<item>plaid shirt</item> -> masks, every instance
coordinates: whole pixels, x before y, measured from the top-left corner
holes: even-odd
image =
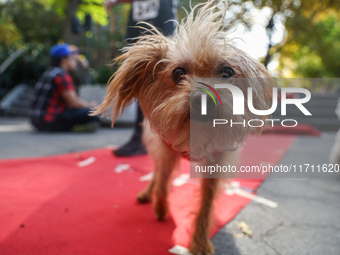
[[[39,123],[43,122],[47,123],[51,123],[55,121],[58,116],[64,111],[67,106],[67,103],[61,95],[62,91],[71,91],[75,89],[73,83],[71,76],[64,70],[58,67],[49,67],[43,74],[39,80],[35,87],[34,99],[32,105],[31,116],[32,122]]]

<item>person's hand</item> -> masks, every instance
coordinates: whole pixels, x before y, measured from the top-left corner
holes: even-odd
[[[104,4],[107,12],[109,12],[114,5],[117,4],[118,1],[116,0],[106,0]]]
[[[87,69],[89,67],[89,63],[85,56],[83,55],[79,55],[78,60],[79,65],[84,69]]]

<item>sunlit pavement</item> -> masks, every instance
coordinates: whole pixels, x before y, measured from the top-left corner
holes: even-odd
[[[26,119],[22,119],[0,118],[0,159],[31,157],[53,155],[78,151],[88,150],[96,148],[112,147],[116,147],[127,141],[132,133],[132,128],[100,128],[97,132],[91,133],[41,133],[35,132]]]
[[[308,254],[339,254],[340,248],[340,172],[339,177],[331,179],[317,178],[284,178],[268,178],[258,191],[258,195],[278,203],[278,207],[274,209],[258,203],[252,202],[243,210],[213,238],[216,248],[216,254]],[[0,118],[0,159],[31,157],[52,155],[99,148],[118,146],[128,140],[132,132],[131,128],[102,128],[92,134],[69,134],[65,133],[55,134],[48,133],[42,134],[33,131],[26,119],[14,119]],[[280,163],[284,164],[292,163],[297,164],[319,164],[328,163],[329,154],[335,138],[335,133],[324,133],[321,138],[299,136]],[[247,237],[243,235],[237,225],[238,222],[243,222],[249,226],[252,231],[252,237]]]

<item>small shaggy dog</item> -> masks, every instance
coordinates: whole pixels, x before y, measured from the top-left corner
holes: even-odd
[[[94,114],[107,113],[113,105],[112,115],[113,123],[120,113],[133,99],[137,99],[145,116],[143,139],[149,153],[154,160],[154,177],[145,190],[141,191],[136,198],[142,203],[152,201],[155,214],[158,220],[164,220],[168,210],[167,198],[169,191],[169,182],[172,173],[182,155],[201,165],[207,165],[212,162],[223,164],[236,164],[238,156],[237,147],[245,138],[251,132],[259,133],[262,128],[240,127],[217,129],[211,132],[213,128],[211,122],[197,118],[192,118],[201,110],[191,101],[196,101],[202,94],[198,86],[195,92],[191,86],[189,81],[210,78],[220,79],[249,78],[271,78],[269,74],[263,65],[235,47],[226,36],[223,23],[227,9],[227,4],[220,6],[212,0],[193,8],[186,18],[177,28],[173,38],[165,38],[157,29],[150,25],[151,35],[140,36],[138,43],[123,49],[123,54],[116,59],[121,65],[109,82],[109,87],[105,98]],[[194,223],[194,230],[189,251],[193,254],[214,254],[214,248],[209,238],[208,233],[212,206],[219,182],[219,178],[201,178],[201,204]],[[250,86],[253,90],[254,106],[258,109],[266,109],[270,96],[270,85],[253,80],[255,82],[244,81],[245,87],[240,88],[244,93]],[[231,92],[219,91],[224,108],[221,116],[236,121],[247,120],[257,117],[247,109],[244,115],[238,116],[232,114]],[[190,136],[196,133],[197,140],[190,142]],[[207,135],[200,135],[203,131]]]

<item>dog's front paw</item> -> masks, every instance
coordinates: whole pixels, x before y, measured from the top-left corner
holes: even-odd
[[[167,214],[168,208],[168,203],[166,198],[161,197],[157,197],[154,201],[153,205],[155,214],[156,215],[156,219],[161,221],[164,220],[165,220]]]
[[[144,191],[139,192],[138,196],[137,194],[137,199],[139,202],[140,203],[147,203],[151,201],[151,195],[148,191],[142,190]]]
[[[199,243],[193,242],[189,250],[191,254],[196,255],[214,255],[215,253],[215,249],[213,243],[209,240],[207,240],[207,241]]]

